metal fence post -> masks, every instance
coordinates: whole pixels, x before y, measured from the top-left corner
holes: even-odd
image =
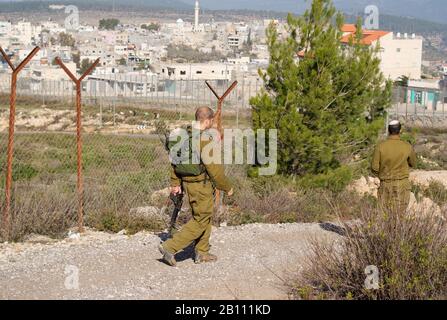
[[[73,74],[64,64],[58,56],[56,61],[59,65],[71,79],[75,83],[76,87],[76,109],[77,117],[76,115],[77,137],[77,180],[78,202],[78,228],[80,233],[84,232],[83,213],[83,197],[84,193],[83,188],[82,163],[82,122],[81,115],[82,82],[93,70],[97,65],[101,59],[98,58],[78,80]]]
[[[227,97],[234,89],[237,85],[239,83],[235,80],[232,84],[225,92],[222,96],[219,96],[218,94],[211,85],[207,80],[205,83],[217,99],[217,109],[216,113],[214,117],[216,121],[216,126],[219,133],[222,141],[224,137],[224,133],[222,123],[222,109],[224,101]],[[218,190],[216,190],[216,194],[215,205],[217,210],[221,209],[222,202],[222,198],[223,194]]]
[[[5,187],[5,205],[2,222],[2,227],[5,239],[9,239],[10,223],[11,190],[12,184],[12,172],[13,152],[14,140],[15,118],[17,79],[19,73],[30,61],[37,53],[40,49],[39,47],[35,47],[27,57],[16,67],[14,66],[4,50],[0,46],[0,52],[7,63],[12,70],[11,82],[10,103],[9,128],[9,134],[7,150],[6,178]]]

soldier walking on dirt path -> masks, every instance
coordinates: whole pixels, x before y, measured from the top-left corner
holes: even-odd
[[[172,238],[159,245],[159,249],[163,257],[164,262],[172,266],[176,266],[175,254],[195,242],[195,254],[194,259],[195,263],[209,262],[213,262],[217,260],[216,256],[210,253],[210,246],[209,241],[212,228],[212,217],[214,209],[214,194],[216,189],[226,192],[228,196],[233,196],[233,189],[225,175],[223,165],[215,163],[208,164],[207,161],[203,161],[202,151],[205,146],[212,141],[212,135],[207,135],[207,130],[211,130],[213,123],[214,113],[212,109],[208,107],[202,107],[196,110],[196,120],[200,125],[200,164],[171,165],[171,193],[176,194],[183,192],[183,189],[187,193],[193,216],[191,220],[182,227],[180,231],[174,234]],[[194,149],[189,141],[190,145],[188,149]]]

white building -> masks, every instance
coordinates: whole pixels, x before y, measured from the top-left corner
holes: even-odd
[[[12,28],[12,24],[9,22],[4,21],[0,21],[0,37],[9,36],[11,34]]]
[[[88,77],[87,89],[91,94],[101,96],[150,96],[152,92],[157,91],[158,76],[150,71],[130,72],[121,72],[116,68],[109,67],[107,68],[100,67],[102,68],[96,68],[94,73]]]
[[[362,44],[370,46],[375,46],[378,42],[381,48],[379,56],[381,60],[381,69],[385,77],[390,79],[395,80],[402,76],[406,76],[412,79],[420,79],[422,70],[422,46],[423,39],[413,34],[411,35],[406,34],[402,35],[398,33],[396,35],[392,32],[377,30],[363,30],[363,35]],[[356,25],[348,25],[343,26],[344,35],[342,39],[342,43],[348,43],[351,38],[355,35],[356,29]]]
[[[195,64],[163,64],[158,67],[159,70],[157,70],[161,77],[172,80],[232,80],[232,73],[235,68],[234,65],[222,63],[197,63]]]
[[[68,77],[64,70],[58,66],[48,65],[37,65],[30,68],[31,77],[34,81],[39,82],[43,80],[50,81],[64,81],[62,80],[72,81]],[[67,68],[75,75],[77,74],[76,69],[76,64],[72,62],[64,62]]]

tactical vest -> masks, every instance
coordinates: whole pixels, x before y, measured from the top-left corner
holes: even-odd
[[[192,177],[199,176],[205,173],[206,169],[201,160],[200,153],[200,147],[194,150],[193,145],[193,132],[191,127],[187,127],[188,137],[176,152],[176,163],[172,163],[175,172],[178,177]],[[173,147],[178,145],[181,140],[180,135],[176,141],[170,141],[167,138],[167,148],[171,154]],[[199,137],[195,137],[199,142],[200,145],[200,135]],[[200,163],[196,163],[198,159]],[[195,159],[195,163],[193,163]]]

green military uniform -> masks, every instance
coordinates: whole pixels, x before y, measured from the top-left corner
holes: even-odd
[[[416,156],[412,146],[408,143],[401,140],[399,135],[390,135],[388,139],[378,144],[375,149],[371,165],[372,172],[378,176],[381,182],[378,192],[379,203],[382,207],[395,212],[405,212],[408,206],[410,198],[411,186],[409,180],[409,167],[416,167]]]
[[[206,169],[205,173],[199,176],[179,178],[171,166],[171,187],[179,186],[183,184],[183,189],[188,195],[193,217],[190,221],[181,228],[180,232],[174,234],[173,238],[166,241],[163,245],[164,249],[171,253],[175,253],[190,245],[194,241],[196,241],[196,251],[200,254],[207,254],[210,248],[209,243],[212,225],[212,216],[214,209],[214,192],[216,188],[225,192],[229,192],[232,188],[224,172],[224,168],[222,164],[204,164]],[[201,150],[210,141],[201,141]]]

